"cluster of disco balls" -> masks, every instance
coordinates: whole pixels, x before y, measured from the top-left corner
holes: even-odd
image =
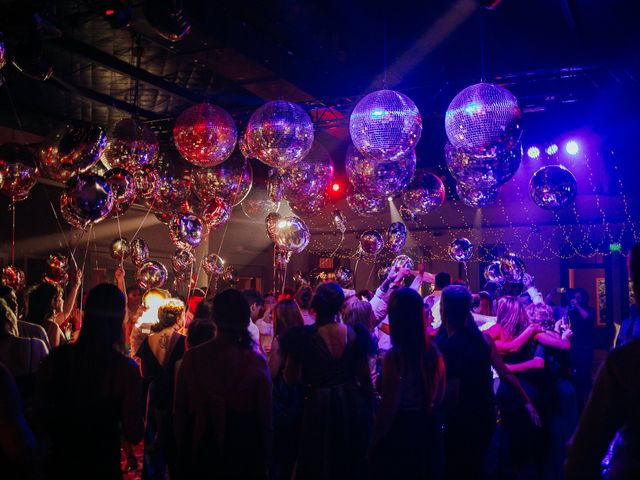
[[[516,97],[506,89],[495,84],[479,83],[466,88],[456,95],[448,107],[445,117],[445,129],[449,141],[445,146],[445,157],[448,169],[457,183],[456,192],[464,204],[478,209],[491,204],[496,200],[500,187],[514,176],[518,169],[522,158],[521,131],[520,123],[522,114]]]
[[[360,215],[366,215],[379,212],[386,208],[386,200],[402,194],[403,208],[411,213],[407,218],[414,219],[416,215],[427,213],[439,207],[444,202],[444,186],[438,177],[427,172],[416,172],[416,147],[422,133],[422,118],[415,104],[407,96],[392,90],[380,90],[367,95],[358,102],[351,115],[349,125],[352,144],[348,148],[345,160],[347,176],[353,188],[347,198],[348,203],[353,211]]]

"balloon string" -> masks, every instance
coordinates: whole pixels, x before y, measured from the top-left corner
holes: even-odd
[[[139,232],[143,226],[146,220],[155,204],[155,198],[154,198],[142,221],[138,227],[131,240],[132,243],[134,241],[137,236]]]
[[[277,283],[277,268],[276,264],[277,252],[277,247],[274,243],[273,250],[273,291],[276,292],[278,288]]]
[[[61,223],[57,212],[52,202],[47,188],[44,189],[44,190],[51,208],[58,227],[65,243],[67,250],[70,254],[73,262],[77,269],[77,264],[74,256],[75,248],[72,253],[71,242],[69,241],[65,231]]]
[[[341,234],[341,239],[338,245],[331,255],[329,256],[332,257],[337,253],[344,241],[345,237],[345,235],[343,231]]]
[[[12,218],[12,234],[11,257],[11,265],[14,265],[15,259],[15,240],[16,218],[16,207],[15,202],[11,202]]]
[[[371,268],[366,284],[365,283],[365,288],[369,288],[370,282],[373,272],[375,268],[375,262],[374,262]],[[354,290],[355,288],[355,278],[354,280]]]
[[[282,286],[281,295],[284,296],[284,291],[286,283],[286,279],[288,267],[288,261],[286,261],[285,264],[285,268],[283,273]]]
[[[82,270],[81,268],[82,275],[80,289],[80,308],[79,308],[82,313],[83,309],[84,285],[84,271],[88,254],[93,224],[92,224],[89,229],[85,252],[82,264]],[[76,266],[77,269],[77,263]]]
[[[358,266],[360,258],[358,257],[356,260],[355,266],[354,267],[353,280],[354,290],[356,289],[356,285],[357,273]]]

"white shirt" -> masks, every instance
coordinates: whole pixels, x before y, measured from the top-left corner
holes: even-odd
[[[270,353],[273,336],[273,323],[265,321],[264,319],[258,319],[255,324],[258,329],[259,333],[259,340],[261,349],[266,353]]]
[[[433,319],[431,325],[434,329],[441,327],[440,307],[439,305],[441,297],[442,291],[440,290],[435,290],[432,294],[425,298],[425,302],[427,305],[431,305],[431,313]]]
[[[259,345],[260,337],[260,333],[258,328],[255,323],[251,320],[250,321],[248,327],[248,331],[250,334],[253,341],[256,345]]]

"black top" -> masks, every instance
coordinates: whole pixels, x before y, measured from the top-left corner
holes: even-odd
[[[447,381],[457,380],[459,384],[459,396],[457,405],[446,411],[446,427],[461,432],[468,431],[475,426],[484,430],[492,427],[495,423],[495,411],[489,346],[481,333],[463,329],[448,337],[439,337],[438,346],[442,353],[446,370]]]
[[[142,376],[149,384],[149,407],[155,408],[161,410],[171,410],[173,405],[174,383],[176,362],[181,359],[185,351],[185,336],[178,335],[172,346],[164,366],[160,364],[150,347],[147,336],[135,355],[140,359]]]

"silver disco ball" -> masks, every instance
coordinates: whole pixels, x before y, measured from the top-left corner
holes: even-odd
[[[350,133],[353,144],[364,155],[376,159],[383,159],[390,160],[398,156],[404,155],[416,148],[422,132],[422,119],[418,109],[411,99],[401,93],[391,90],[380,90],[371,93],[360,100],[352,112],[350,119]]]
[[[486,83],[479,83],[466,88],[456,95],[448,107],[445,117],[445,129],[450,142],[455,147],[474,154],[487,153],[500,144],[514,143],[519,139],[521,111],[516,98],[510,91],[497,85]]]
[[[473,186],[469,186],[461,183],[456,184],[456,191],[460,199],[464,204],[473,208],[481,208],[493,204],[496,200],[499,192],[499,188],[481,189]]]
[[[307,155],[312,147],[314,139],[314,128],[310,117],[301,107],[294,103],[283,101],[273,101],[267,103],[256,110],[249,119],[245,133],[247,144],[246,149],[259,160],[269,166],[277,168],[286,168],[298,162]]]

